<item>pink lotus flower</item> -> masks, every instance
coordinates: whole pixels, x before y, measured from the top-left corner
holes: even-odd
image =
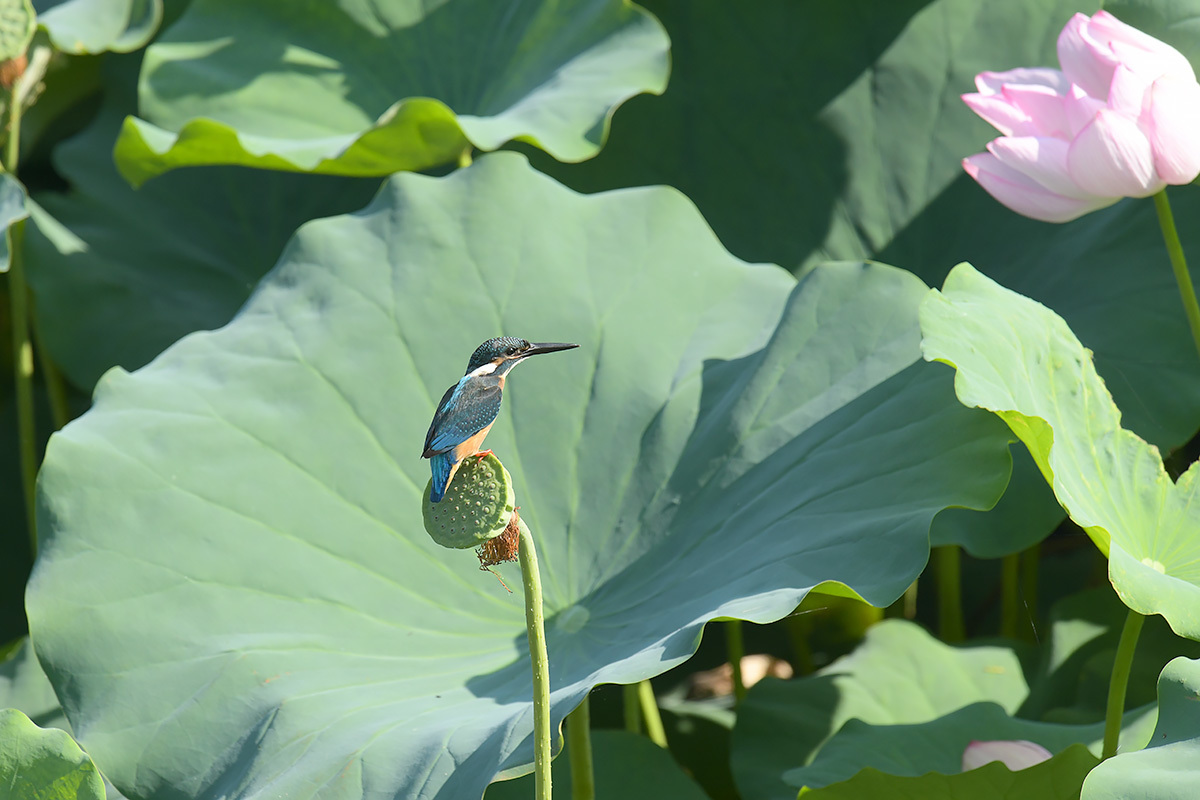
[[[1052,755],[1047,749],[1033,742],[1022,740],[1002,740],[1000,741],[972,741],[963,753],[962,768],[964,772],[977,768],[994,761],[1002,762],[1010,771],[1018,771],[1050,759]]]
[[[1190,183],[1200,174],[1200,85],[1188,60],[1174,48],[1122,22],[1103,10],[1090,17],[1077,13],[1058,36],[1057,51],[1062,70],[1047,68],[1020,68],[1002,72],[983,72],[975,77],[978,93],[962,95],[967,105],[1004,135],[987,144],[987,152],[964,158],[963,168],[997,200],[1020,214],[1048,222],[1066,222],[1127,197],[1144,197],[1157,193],[1167,185]]]

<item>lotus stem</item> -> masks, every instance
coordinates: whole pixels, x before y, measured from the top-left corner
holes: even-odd
[[[1001,558],[1001,610],[1000,635],[1007,638],[1017,638],[1017,633],[1020,603],[1020,553],[1014,553]]]
[[[1166,189],[1154,194],[1154,202],[1169,257],[1188,321],[1194,343],[1198,354],[1200,354],[1200,308],[1173,217]]]
[[[961,583],[961,565],[960,548],[956,545],[945,545],[935,549],[937,562],[935,571],[938,585],[939,619],[939,633],[942,640],[947,643],[962,642],[965,638],[965,627],[962,606]]]
[[[637,684],[627,684],[622,686],[623,710],[626,730],[637,735],[642,731],[639,693]]]
[[[733,691],[736,703],[740,704],[745,697],[746,689],[742,668],[742,660],[745,655],[743,624],[742,620],[729,620],[725,625],[727,651],[732,670]]]
[[[49,355],[37,333],[36,325],[32,325],[31,329],[34,345],[34,350],[38,359],[38,366],[41,371],[49,401],[52,422],[55,430],[61,430],[70,420],[70,407],[65,383],[60,371]]]
[[[1020,629],[1023,633],[1022,638],[1031,641],[1036,640],[1036,630],[1038,591],[1038,578],[1041,544],[1037,543],[1021,553],[1020,560],[1022,596],[1029,625]]]
[[[590,735],[590,711],[589,696],[586,694],[581,704],[566,717],[566,728],[567,750],[570,763],[572,790],[571,797],[575,800],[595,800],[595,785],[593,756]]]
[[[541,581],[533,537],[524,520],[519,520],[520,537],[519,558],[525,602],[525,611],[532,672],[534,723],[534,745],[535,799],[540,800],[551,800],[551,767],[550,688],[548,657],[544,625],[544,614]]]
[[[1117,753],[1127,686],[1137,642],[1145,617],[1131,609],[1128,614],[1121,633],[1111,675],[1106,710],[1104,735],[1101,759],[1108,759]]]
[[[639,682],[637,686],[640,703],[648,737],[656,744],[664,749],[668,748],[665,730],[651,684],[647,679]]]
[[[20,221],[11,226],[7,234],[10,246],[10,263],[8,275],[11,315],[14,378],[17,416],[19,459],[31,557],[36,557],[37,548],[35,494],[37,468],[35,414],[33,396],[33,350],[30,336],[28,288],[24,271],[22,248],[24,222]]]

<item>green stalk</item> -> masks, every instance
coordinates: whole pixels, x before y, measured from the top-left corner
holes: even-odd
[[[19,459],[31,557],[36,557],[37,547],[35,512],[35,492],[37,468],[36,441],[33,394],[33,354],[29,323],[28,290],[21,251],[24,222],[16,222],[7,233],[10,248],[9,289],[11,313],[14,379],[16,400]]]
[[[623,710],[626,731],[636,734],[641,734],[641,714],[639,706],[638,684],[627,684],[622,686]]]
[[[727,651],[732,670],[733,689],[736,703],[740,704],[746,693],[744,678],[742,671],[742,660],[745,655],[745,650],[742,620],[732,619],[725,624]]]
[[[642,680],[637,686],[640,703],[648,737],[656,744],[665,749],[668,747],[665,731],[651,684],[648,680]]]
[[[1186,262],[1182,246],[1176,228],[1166,191],[1164,189],[1154,195],[1155,206],[1163,236],[1193,338],[1198,354],[1200,354],[1200,307]]]
[[[1145,617],[1131,609],[1128,613],[1119,641],[1112,671],[1106,709],[1104,738],[1101,760],[1115,756],[1117,750],[1127,686],[1137,642]]]
[[[1017,634],[1020,602],[1020,553],[1013,553],[1002,558],[1000,635],[1009,638],[1016,638]]]
[[[935,548],[939,611],[939,635],[943,641],[949,643],[960,642],[965,639],[965,627],[962,606],[960,548],[956,545],[946,545]]]
[[[1036,629],[1038,594],[1038,576],[1041,544],[1037,543],[1020,554],[1021,585],[1026,613],[1030,625],[1021,627],[1022,638],[1033,642],[1036,638]]]
[[[595,786],[593,756],[590,737],[590,714],[589,697],[585,695],[583,701],[566,719],[566,731],[567,749],[570,765],[573,800],[595,800]]]
[[[524,593],[527,630],[532,670],[534,721],[534,748],[535,800],[552,800],[551,785],[550,679],[544,622],[542,590],[536,552],[532,535],[524,520],[519,520],[520,540],[519,557]]]
[[[70,408],[65,384],[61,372],[50,357],[37,334],[36,326],[32,328],[34,348],[48,396],[52,420],[55,430],[61,430],[70,420]]]

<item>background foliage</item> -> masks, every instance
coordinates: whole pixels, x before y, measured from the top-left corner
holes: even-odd
[[[344,4],[215,0],[73,0],[39,3],[34,47],[53,48],[39,97],[23,118],[19,168],[0,191],[0,216],[33,293],[37,354],[63,373],[75,422],[51,441],[40,483],[36,571],[25,532],[12,379],[1,383],[0,642],[15,642],[0,672],[0,700],[44,727],[62,724],[42,666],[81,746],[128,797],[473,795],[529,762],[529,681],[519,603],[464,555],[435,549],[416,523],[427,467],[415,452],[437,398],[481,339],[501,333],[582,344],[517,372],[489,444],[505,461],[543,555],[556,722],[597,685],[654,678],[668,722],[671,759],[627,733],[595,737],[602,793],[669,779],[682,796],[784,798],[806,784],[831,797],[874,797],[887,785],[927,795],[999,786],[998,796],[1038,796],[1028,785],[1077,787],[1091,765],[1122,607],[1112,600],[1104,559],[1066,516],[1029,454],[997,417],[958,402],[947,366],[920,361],[918,305],[963,260],[1000,285],[1038,301],[1089,350],[1127,433],[1158,447],[1175,475],[1187,465],[1200,415],[1200,374],[1149,202],[1127,201],[1064,226],[1032,222],[1001,208],[960,171],[992,134],[958,99],[980,70],[1053,63],[1057,31],[1088,3],[961,0],[838,3],[601,0]],[[1090,774],[1084,798],[1173,792],[1172,779],[1138,782],[1190,762],[1200,731],[1180,705],[1195,680],[1196,647],[1151,619],[1135,665],[1123,742],[1154,747],[1118,756]],[[965,548],[967,633],[992,637],[1001,621],[998,559],[1040,544],[1040,574],[1026,573],[1019,624],[1007,638],[952,647],[899,619],[870,628],[822,589],[889,606],[916,580],[917,602],[888,613],[934,623],[930,544]],[[758,683],[741,703],[685,697],[692,674],[726,660],[718,618],[748,619],[747,648],[788,659],[803,678]],[[1058,755],[1033,778],[985,770],[911,786],[897,777],[952,772],[964,741],[986,734],[1042,741]],[[1109,9],[1200,58],[1195,0],[1127,0]],[[54,427],[56,387],[39,365],[35,396],[40,444]],[[596,728],[620,727],[619,700],[605,687],[592,693]],[[1196,218],[1200,200],[1193,185],[1171,190],[1178,220]],[[1186,250],[1200,253],[1200,228],[1180,222]],[[921,741],[890,761],[861,755]]]

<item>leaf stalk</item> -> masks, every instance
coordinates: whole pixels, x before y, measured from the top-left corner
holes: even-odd
[[[573,800],[595,800],[595,782],[593,756],[590,735],[590,697],[586,694],[581,704],[566,717],[566,729],[567,749],[570,765]]]
[[[1101,759],[1104,760],[1116,755],[1125,701],[1127,686],[1137,642],[1145,619],[1144,616],[1130,609],[1121,633],[1111,675],[1106,710],[1104,735]]]
[[[1198,354],[1200,354],[1200,307],[1175,224],[1166,189],[1154,194],[1154,201],[1161,230],[1194,342]]]
[[[532,671],[534,723],[534,747],[535,797],[539,800],[551,800],[550,679],[545,631],[542,589],[536,551],[532,534],[522,518],[519,522],[520,544],[518,553],[524,591],[526,623]]]

